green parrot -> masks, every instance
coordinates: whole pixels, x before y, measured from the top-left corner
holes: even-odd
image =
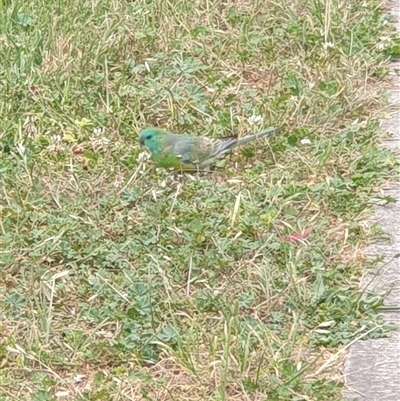
[[[187,135],[181,135],[173,134],[157,128],[148,128],[141,131],[139,138],[140,145],[146,148],[149,152],[153,160],[160,166],[166,168],[173,168],[177,170],[188,171],[193,171],[208,170],[215,162],[238,146],[266,136],[276,132],[280,128],[270,128],[254,135],[250,135],[240,139],[233,136],[221,138],[220,139],[207,137],[194,137]]]

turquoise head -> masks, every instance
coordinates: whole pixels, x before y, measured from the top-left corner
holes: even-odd
[[[164,143],[168,133],[160,129],[154,128],[148,128],[141,131],[139,137],[139,141],[141,146],[143,146],[148,149],[151,154],[155,155],[161,152]]]

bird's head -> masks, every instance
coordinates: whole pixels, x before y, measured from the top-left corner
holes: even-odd
[[[167,137],[168,133],[160,129],[154,128],[148,128],[140,132],[139,138],[139,142],[141,146],[143,146],[149,150],[152,155],[156,154],[160,152],[162,148],[163,143]]]

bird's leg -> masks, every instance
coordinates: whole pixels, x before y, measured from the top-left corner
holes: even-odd
[[[180,184],[184,184],[185,180],[185,175],[183,173],[179,173],[181,174],[178,174],[176,178],[177,178],[177,180]]]

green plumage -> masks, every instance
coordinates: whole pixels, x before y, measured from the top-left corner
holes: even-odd
[[[148,149],[154,161],[161,167],[178,169],[186,171],[194,171],[207,169],[219,159],[231,151],[236,147],[257,139],[261,138],[276,132],[279,128],[271,128],[257,134],[238,139],[232,136],[219,139],[206,137],[194,137],[187,135],[178,135],[167,132],[157,128],[149,128],[141,131],[139,140],[141,145]]]

